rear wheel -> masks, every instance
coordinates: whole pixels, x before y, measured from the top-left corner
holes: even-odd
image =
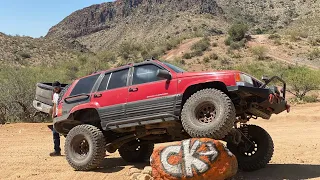
[[[227,143],[227,146],[230,151],[237,157],[239,168],[240,169],[244,171],[254,171],[263,168],[268,164],[271,159],[273,155],[274,149],[274,145],[271,136],[262,128],[258,126],[252,125],[248,125],[247,127],[243,127],[239,129],[242,131],[247,131],[248,135],[248,137],[247,137],[252,143],[248,141],[241,142],[238,146],[232,143]]]
[[[97,168],[103,161],[106,154],[106,147],[105,138],[101,130],[94,126],[90,125],[79,125],[70,130],[66,138],[65,147],[65,152],[68,163],[76,170],[83,170],[81,171],[91,170]]]
[[[130,146],[126,144],[119,148],[119,150],[118,150],[120,155],[125,161],[130,162],[135,162],[133,163],[140,162],[144,162],[149,160],[151,155],[152,155],[154,148],[154,144],[152,143],[150,144],[143,144],[139,145],[139,144],[134,145],[130,145]]]
[[[219,90],[215,89],[205,89],[199,91],[194,94],[188,99],[184,105],[182,110],[181,117],[182,124],[187,133],[192,137],[198,138],[205,137],[217,139],[223,139],[233,127],[235,119],[235,108],[230,98],[226,94]]]

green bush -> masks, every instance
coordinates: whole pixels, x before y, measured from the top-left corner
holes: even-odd
[[[245,40],[244,39],[238,42],[232,42],[230,45],[230,49],[233,50],[237,50],[243,47],[245,47]]]
[[[313,94],[309,96],[305,96],[302,98],[302,102],[303,101],[307,103],[313,103],[318,102],[318,95]]]
[[[286,70],[284,75],[285,79],[289,85],[288,92],[289,92],[296,96],[297,98],[302,99],[306,96],[308,92],[315,90],[319,90],[320,86],[320,80],[319,75],[320,77],[320,72],[315,70],[310,69],[304,66],[293,66],[295,67],[291,67],[287,70]]]
[[[237,23],[233,24],[230,28],[228,32],[229,35],[233,41],[241,41],[245,36],[245,35],[247,32],[249,28],[245,23]]]
[[[20,52],[19,54],[22,58],[26,59],[31,58],[31,55],[28,53],[24,52]]]
[[[319,46],[320,44],[320,38],[309,38],[309,43],[313,46]]]
[[[274,42],[275,45],[282,45],[282,43],[280,39],[275,39]]]
[[[263,46],[254,46],[256,47],[251,47],[250,50],[253,54],[253,55],[258,56],[256,57],[260,60],[262,60],[266,58],[267,48]]]
[[[317,49],[313,49],[308,55],[308,59],[310,60],[314,60],[320,58],[320,49],[316,48]]]
[[[206,51],[210,46],[210,39],[206,37],[202,39],[196,43],[192,45],[191,49],[194,51],[200,51],[198,52]]]
[[[231,45],[233,41],[231,37],[227,37],[224,42],[225,42],[225,45],[230,46]]]
[[[191,59],[193,57],[191,53],[185,53],[183,56],[184,59]]]
[[[212,44],[213,47],[218,47],[218,43],[215,42],[213,43]]]
[[[213,60],[218,60],[219,58],[219,56],[215,53],[211,53],[213,54],[210,54],[209,58]]]
[[[268,39],[281,39],[281,36],[278,34],[273,34],[269,35]]]
[[[204,56],[203,61],[206,63],[210,62],[210,58],[209,57],[205,57]]]

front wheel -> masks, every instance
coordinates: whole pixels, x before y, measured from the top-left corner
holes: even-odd
[[[188,99],[184,105],[181,114],[181,118],[182,124],[185,130],[191,137],[198,138],[211,138],[219,140],[225,137],[230,131],[233,127],[236,116],[235,107],[231,100],[226,94],[219,90],[211,88],[213,89],[204,89],[199,91],[195,93]]]
[[[243,132],[247,131],[248,135],[248,139],[253,143],[245,140],[238,145],[231,143],[227,143],[228,149],[237,157],[239,169],[246,171],[253,171],[258,170],[264,168],[268,164],[271,159],[273,155],[274,150],[274,146],[273,141],[270,135],[262,128],[258,126],[252,125],[247,125],[246,127],[242,127],[239,129]]]
[[[105,138],[101,130],[94,126],[90,125],[79,125],[70,130],[67,136],[65,144],[65,152],[68,163],[76,170],[83,171],[91,170],[97,168],[103,161],[106,154],[106,147]]]

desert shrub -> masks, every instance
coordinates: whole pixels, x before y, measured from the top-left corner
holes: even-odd
[[[209,58],[213,60],[218,60],[219,58],[219,56],[215,53],[211,53],[213,54],[210,54]]]
[[[231,37],[227,37],[224,42],[226,44],[224,45],[230,46],[231,45],[233,41]]]
[[[299,31],[291,30],[292,31],[288,31],[287,34],[289,35],[289,39],[294,42],[300,40],[301,39],[300,36],[301,38],[300,33]]]
[[[191,53],[185,53],[182,57],[185,59],[191,59],[193,57]]]
[[[320,58],[320,49],[316,48],[317,49],[314,49],[307,55],[309,60],[314,60]]]
[[[26,59],[31,58],[31,55],[28,53],[24,52],[20,52],[19,54],[22,58]]]
[[[320,44],[320,38],[319,37],[317,38],[309,38],[309,43],[313,46],[319,46]]]
[[[108,63],[109,62],[114,63],[116,60],[116,54],[114,52],[110,51],[102,51],[98,53],[96,54],[98,55],[96,55],[98,59],[102,62]]]
[[[205,57],[204,56],[203,61],[206,63],[210,62],[210,58],[209,57]]]
[[[275,39],[274,42],[275,45],[282,45],[282,43],[280,39]]]
[[[241,23],[236,23],[231,26],[228,32],[229,35],[233,41],[241,41],[245,36],[245,35],[247,32],[249,28],[245,23],[239,22]]]
[[[294,66],[285,71],[284,75],[285,79],[289,85],[289,87],[287,91],[291,93],[297,97],[297,98],[302,99],[306,96],[308,92],[315,90],[318,90],[320,87],[320,80],[319,75],[320,75],[319,71],[313,70],[303,66]]]
[[[314,94],[310,95],[308,95],[303,97],[302,100],[303,101],[307,103],[313,103],[318,102],[318,95]]]
[[[267,48],[263,46],[254,46],[256,47],[251,47],[250,50],[253,54],[253,55],[257,56],[258,59],[261,60],[265,59],[267,51]]]
[[[124,42],[120,44],[118,52],[119,56],[123,58],[122,59],[128,62],[128,61],[132,61],[138,58],[139,55],[142,50],[142,46],[141,45],[129,42]]]
[[[213,43],[212,44],[213,47],[218,47],[218,43],[215,42]]]
[[[237,42],[233,42],[230,44],[230,48],[231,50],[235,50],[239,49],[243,47],[245,47],[245,39],[241,39],[243,40]]]
[[[269,35],[268,39],[281,39],[281,36],[278,34],[273,34]]]
[[[196,43],[192,45],[191,49],[194,51],[202,51],[200,52],[205,51],[210,47],[210,39],[207,37],[206,37],[202,39]]]

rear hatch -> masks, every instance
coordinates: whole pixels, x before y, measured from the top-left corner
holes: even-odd
[[[33,106],[38,110],[45,113],[49,113],[53,104],[52,100],[53,94],[53,90],[52,83],[37,83],[36,88],[36,92],[35,99],[33,102]],[[68,85],[66,84],[61,84],[62,88],[63,88]]]

